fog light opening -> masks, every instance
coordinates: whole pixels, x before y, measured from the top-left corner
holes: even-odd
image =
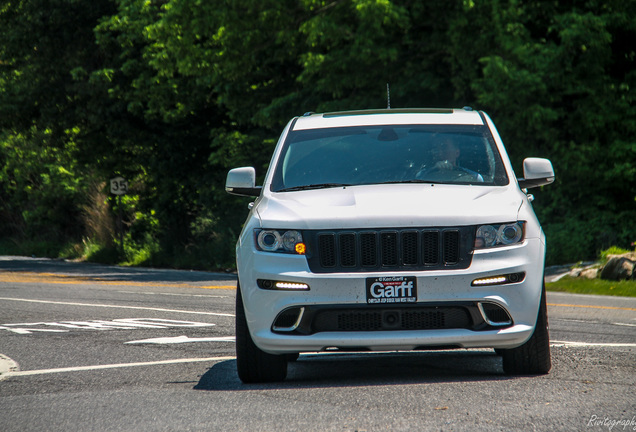
[[[508,275],[508,281],[511,283],[516,283],[521,281],[522,279],[522,275],[518,273],[516,273]]]

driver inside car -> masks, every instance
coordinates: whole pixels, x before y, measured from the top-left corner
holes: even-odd
[[[421,170],[415,177],[419,180],[429,180],[433,181],[440,180],[455,180],[463,182],[465,181],[484,182],[482,175],[476,172],[460,166],[458,160],[461,154],[461,151],[451,138],[445,138],[432,148],[433,160],[437,161],[432,167]]]

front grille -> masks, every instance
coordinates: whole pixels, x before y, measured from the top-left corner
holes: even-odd
[[[378,271],[411,269],[415,270],[454,269],[463,269],[470,265],[474,240],[474,227],[454,227],[448,228],[359,230],[353,231],[338,230],[334,231],[304,231],[303,235],[311,251],[316,251],[307,255],[308,262],[312,272],[319,273],[362,271]]]

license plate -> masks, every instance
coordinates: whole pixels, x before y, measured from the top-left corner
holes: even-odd
[[[368,304],[413,303],[417,301],[417,289],[416,278],[411,276],[397,276],[391,277],[366,278],[366,295]]]

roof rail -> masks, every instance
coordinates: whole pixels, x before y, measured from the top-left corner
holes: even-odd
[[[358,115],[389,114],[403,114],[407,113],[422,114],[453,114],[453,109],[437,108],[392,108],[390,109],[375,109],[363,110],[345,111],[324,113],[322,117],[334,117]]]

